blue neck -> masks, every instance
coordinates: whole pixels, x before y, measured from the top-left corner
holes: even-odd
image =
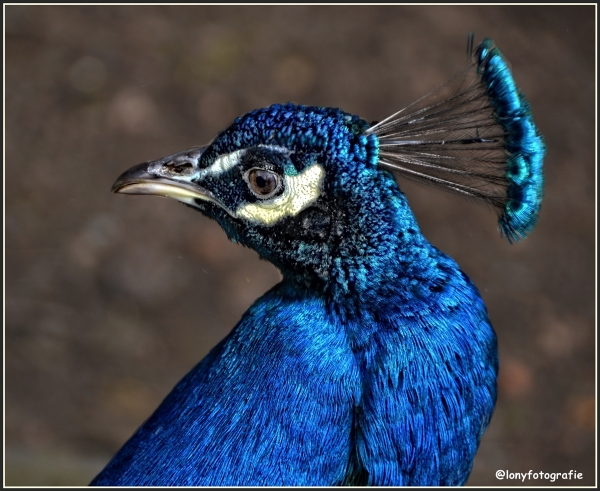
[[[376,171],[357,189],[355,194],[341,201],[345,208],[352,207],[346,216],[353,216],[352,221],[341,222],[339,233],[332,231],[329,241],[329,264],[319,276],[319,289],[334,312],[343,319],[355,319],[373,316],[379,311],[393,315],[415,313],[430,306],[438,284],[448,275],[440,268],[440,261],[444,263],[448,259],[431,245],[422,234],[405,197],[391,175],[382,171]],[[308,276],[304,273],[282,269],[286,281],[315,290],[314,275]]]

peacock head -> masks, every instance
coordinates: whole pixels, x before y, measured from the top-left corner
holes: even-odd
[[[376,136],[364,134],[369,125],[366,121],[337,109],[300,106],[285,104],[256,110],[236,119],[230,127],[223,131],[206,147],[197,147],[151,162],[140,164],[122,174],[113,185],[113,192],[129,194],[148,194],[173,198],[200,211],[218,222],[230,239],[253,249],[276,266],[287,276],[301,277],[305,280],[327,282],[332,263],[342,254],[353,256],[364,254],[369,242],[368,230],[381,227],[374,223],[389,207],[389,197],[399,194],[393,176],[377,168],[378,142]]]
[[[278,267],[286,277],[340,286],[339,291],[371,290],[373,277],[379,274],[382,285],[393,261],[399,263],[404,275],[411,262],[422,266],[423,257],[409,257],[425,250],[416,222],[390,171],[440,189],[481,200],[497,209],[499,232],[513,243],[527,236],[536,224],[543,195],[545,144],[535,125],[528,102],[516,86],[504,57],[488,38],[474,50],[469,37],[470,64],[449,81],[412,104],[374,125],[338,109],[292,105],[275,105],[243,115],[205,147],[198,147],[136,166],[117,178],[112,191],[129,194],[150,194],[174,198],[216,220],[232,240],[248,246]]]

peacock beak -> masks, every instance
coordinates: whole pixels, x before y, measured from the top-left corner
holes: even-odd
[[[217,201],[209,190],[190,182],[166,177],[152,173],[149,169],[150,163],[143,163],[135,166],[126,171],[118,177],[111,189],[113,193],[147,195],[153,195],[165,197],[187,202],[188,200],[199,199],[207,201]]]
[[[113,185],[111,190],[115,193],[139,195],[152,195],[170,198],[192,205],[196,205],[198,200],[212,202],[221,207],[225,207],[214,195],[211,191],[197,184],[194,179],[198,174],[199,159],[205,147],[197,147],[154,161],[139,164],[129,169],[119,176]]]

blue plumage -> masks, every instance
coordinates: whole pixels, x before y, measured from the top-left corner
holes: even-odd
[[[497,341],[478,290],[453,260],[432,246],[421,233],[405,197],[386,168],[415,174],[414,167],[402,167],[402,163],[433,169],[424,179],[502,207],[501,226],[507,238],[517,240],[533,228],[541,199],[543,144],[533,125],[528,107],[517,91],[503,59],[487,40],[476,53],[477,88],[470,85],[455,94],[487,94],[471,122],[463,125],[465,101],[426,106],[375,125],[337,109],[285,104],[257,110],[238,118],[207,147],[199,147],[134,167],[119,178],[113,189],[121,193],[162,195],[175,198],[218,221],[230,239],[252,248],[280,269],[285,279],[255,302],[228,336],[187,375],[96,478],[92,485],[461,485],[467,480],[479,442],[490,420],[496,399]],[[503,151],[501,172],[467,168],[486,144]],[[452,183],[442,176],[453,164],[464,180]],[[502,198],[483,188],[485,178],[506,191]],[[439,128],[456,133],[452,137],[432,138]],[[498,161],[484,157],[481,164],[497,169]]]
[[[545,147],[543,140],[534,124],[529,105],[522,94],[517,89],[509,69],[498,48],[494,47],[489,39],[484,39],[478,51],[478,69],[490,100],[495,110],[495,116],[507,135],[505,144],[505,148],[509,155],[506,173],[509,184],[508,191],[509,199],[499,221],[501,231],[509,241],[517,241],[529,234],[536,224],[543,193],[543,174],[542,170]]]

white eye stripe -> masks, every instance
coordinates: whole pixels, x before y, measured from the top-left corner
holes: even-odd
[[[225,173],[240,164],[248,149],[242,149],[218,156],[215,160],[209,167],[198,170],[199,162],[203,152],[206,147],[203,147],[194,152],[187,151],[164,158],[149,164],[148,171],[153,174],[162,176],[168,178],[176,177],[177,180],[189,182],[200,180],[208,176],[213,177],[217,177]],[[264,148],[284,154],[289,155],[293,152],[284,147],[273,145],[260,144],[256,147]],[[189,163],[197,170],[192,172],[180,173],[174,174],[171,169],[179,165],[183,165]]]
[[[240,164],[241,161],[248,149],[241,149],[230,153],[221,155],[206,169],[201,169],[195,178],[197,179],[201,179],[207,176],[216,177],[226,172]],[[273,145],[260,144],[256,147],[272,150],[287,155],[292,153],[290,150],[284,147]]]
[[[242,149],[230,153],[219,156],[210,166],[204,169],[200,170],[195,179],[202,179],[207,176],[216,177],[228,171],[239,164],[247,149]]]
[[[199,171],[195,179],[201,179],[207,176],[216,177],[228,171],[238,165],[239,165],[243,157],[247,151],[247,149],[241,149],[230,153],[221,155],[208,167]],[[258,147],[280,152],[287,155],[291,153],[290,150],[279,146],[259,144]]]

